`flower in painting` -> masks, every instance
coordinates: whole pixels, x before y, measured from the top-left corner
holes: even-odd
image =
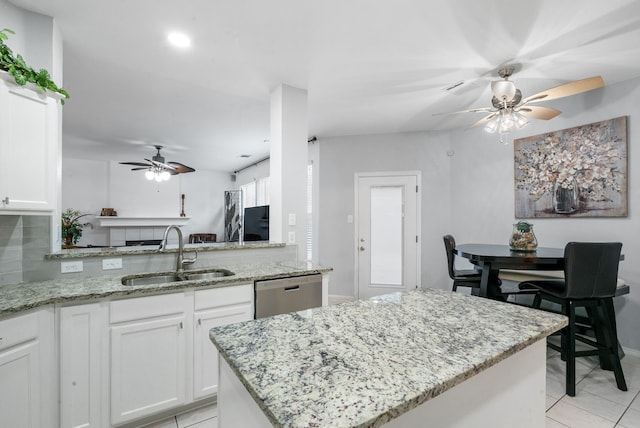
[[[516,153],[516,185],[518,189],[527,191],[536,201],[546,193],[552,191],[554,183],[565,189],[573,189],[577,186],[582,199],[597,201],[609,201],[607,189],[620,193],[623,175],[619,168],[619,163],[623,156],[619,149],[622,139],[616,136],[609,122],[600,122],[546,135],[531,144],[523,145]]]

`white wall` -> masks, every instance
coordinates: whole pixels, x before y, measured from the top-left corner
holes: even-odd
[[[185,239],[191,233],[216,233],[222,239],[224,226],[223,209],[224,191],[235,188],[229,173],[224,172],[201,170],[192,173],[173,176],[168,182],[157,183],[146,180],[142,171],[131,171],[129,167],[113,162],[106,162],[81,159],[63,158],[62,197],[62,209],[73,208],[85,213],[99,214],[103,207],[115,208],[119,216],[134,217],[138,216],[179,217],[181,210],[181,194],[185,194],[185,214],[192,219],[182,228]],[[86,228],[78,245],[108,245],[108,229],[97,226],[95,219],[89,218],[94,225],[94,229]]]
[[[550,218],[529,220],[533,225],[540,246],[562,247],[569,241],[622,241],[625,260],[620,265],[620,276],[631,286],[631,294],[616,300],[619,334],[622,344],[640,350],[640,294],[637,289],[640,284],[640,242],[638,238],[640,229],[640,213],[635,205],[640,198],[640,176],[633,172],[640,170],[640,155],[637,151],[639,140],[635,131],[640,128],[640,119],[634,114],[640,94],[640,78],[626,83],[609,86],[596,91],[544,104],[564,112],[552,121],[534,121],[514,136],[519,138],[628,115],[628,218]],[[456,152],[452,159],[451,190],[452,194],[451,219],[451,232],[459,243],[468,242],[507,243],[515,220],[514,209],[514,151],[513,144],[505,146],[498,143],[498,137],[478,130],[452,132],[452,149]]]
[[[354,296],[354,223],[347,223],[347,216],[354,213],[354,173],[359,172],[420,170],[422,174],[422,248],[422,284],[431,287],[449,288],[443,262],[444,253],[442,235],[449,232],[450,196],[449,180],[450,160],[447,154],[450,142],[448,133],[408,133],[402,134],[325,138],[318,139],[320,163],[319,168],[319,200],[318,204],[319,226],[313,238],[319,242],[318,263],[334,268],[331,277],[329,294]]]
[[[270,176],[270,160],[266,159],[256,164],[253,164],[241,170],[236,173],[235,189],[239,189],[240,186],[262,178]]]

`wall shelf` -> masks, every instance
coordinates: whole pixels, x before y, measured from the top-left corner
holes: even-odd
[[[190,221],[191,217],[130,217],[108,216],[97,216],[97,218],[101,227],[165,227],[171,225],[184,226]]]

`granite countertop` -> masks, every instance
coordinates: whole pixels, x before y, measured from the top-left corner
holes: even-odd
[[[408,411],[567,325],[566,317],[520,306],[439,290],[428,289],[385,295],[374,299],[357,301],[214,328],[210,332],[211,339],[251,395],[275,427],[329,426],[369,427],[380,425]]]
[[[269,279],[329,272],[333,269],[305,262],[290,261],[255,264],[240,264],[212,266],[211,269],[219,269],[231,271],[233,275],[210,279],[174,282],[166,284],[136,285],[122,285],[122,276],[144,276],[145,274],[92,277],[88,278],[64,279],[0,286],[0,317],[39,307],[47,304],[107,298],[117,298],[127,296],[134,297],[139,295],[159,293],[199,287],[221,287],[244,283],[251,283],[256,280]],[[170,274],[175,272],[153,272],[153,274]],[[199,268],[192,271],[199,271],[207,268]]]

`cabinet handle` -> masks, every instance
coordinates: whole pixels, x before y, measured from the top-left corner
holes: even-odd
[[[180,322],[180,329],[183,329],[183,322]]]
[[[201,325],[201,319],[198,319],[198,325]]]
[[[9,205],[10,201],[8,196],[3,199],[2,200],[3,205]]]

